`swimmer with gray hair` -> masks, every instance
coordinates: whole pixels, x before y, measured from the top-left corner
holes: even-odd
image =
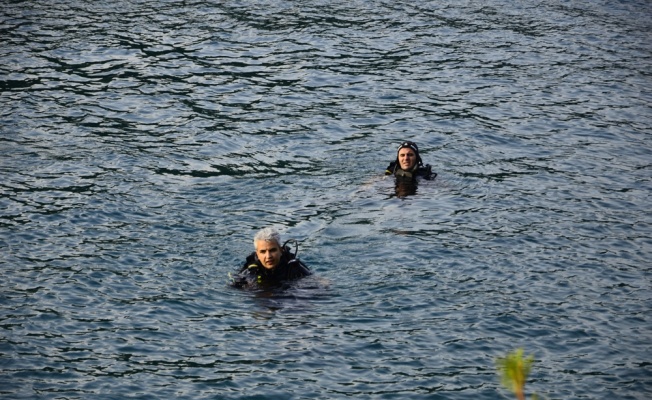
[[[291,240],[282,245],[280,233],[274,227],[267,227],[257,232],[253,237],[254,252],[249,255],[237,275],[232,282],[232,286],[239,288],[256,286],[269,287],[279,286],[288,281],[296,280],[311,274],[309,268],[296,257],[297,249],[293,254],[286,245]]]

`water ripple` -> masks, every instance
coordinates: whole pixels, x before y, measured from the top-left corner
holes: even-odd
[[[313,1],[287,2],[123,1],[93,4],[37,1],[2,4],[0,60],[0,262],[3,285],[0,294],[0,393],[13,398],[346,398],[497,398],[499,390],[493,359],[518,346],[537,357],[528,389],[550,398],[642,399],[649,392],[650,258],[652,222],[649,216],[651,97],[650,5],[645,2],[463,2]],[[228,276],[250,250],[253,231],[271,223],[301,241],[300,256],[316,274],[283,292],[243,292],[228,288]],[[400,140],[415,139],[438,179],[419,183],[410,196],[382,173]]]

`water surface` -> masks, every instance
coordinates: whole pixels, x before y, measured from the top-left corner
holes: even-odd
[[[413,3],[381,1],[116,1],[108,3],[65,1],[9,1],[0,6],[0,279],[0,392],[4,398],[373,399],[493,399],[510,396],[498,383],[494,360],[519,346],[537,359],[526,388],[550,399],[646,399],[651,393],[652,221],[650,217],[652,100],[652,7],[646,1],[430,1]],[[228,288],[228,276],[252,249],[251,236],[267,224],[279,227],[285,238],[301,239],[299,255],[316,273],[284,293],[244,292]],[[439,174],[436,180],[420,182],[415,193],[405,196],[383,172],[401,140],[416,140],[423,158]]]

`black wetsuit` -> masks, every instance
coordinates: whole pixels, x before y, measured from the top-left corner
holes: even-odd
[[[244,264],[231,284],[235,287],[240,288],[252,286],[269,287],[281,286],[283,283],[301,278],[310,275],[311,273],[307,266],[285,247],[283,250],[279,264],[272,269],[268,269],[262,266],[254,251],[247,258]]]
[[[396,177],[407,178],[412,178],[421,177],[427,180],[434,179],[437,175],[437,173],[433,173],[429,164],[424,165],[420,163],[415,166],[411,171],[407,171],[400,168],[398,161],[394,161],[390,163],[385,172],[385,175],[395,175]]]

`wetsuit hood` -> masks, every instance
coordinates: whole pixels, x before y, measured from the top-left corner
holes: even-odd
[[[423,166],[423,162],[420,156],[417,144],[411,141],[403,141],[397,149],[397,153],[395,163],[396,169],[400,169],[400,164],[398,155],[401,149],[405,148],[409,148],[415,152],[416,158],[416,162],[413,168],[409,172],[416,171],[419,167]]]

